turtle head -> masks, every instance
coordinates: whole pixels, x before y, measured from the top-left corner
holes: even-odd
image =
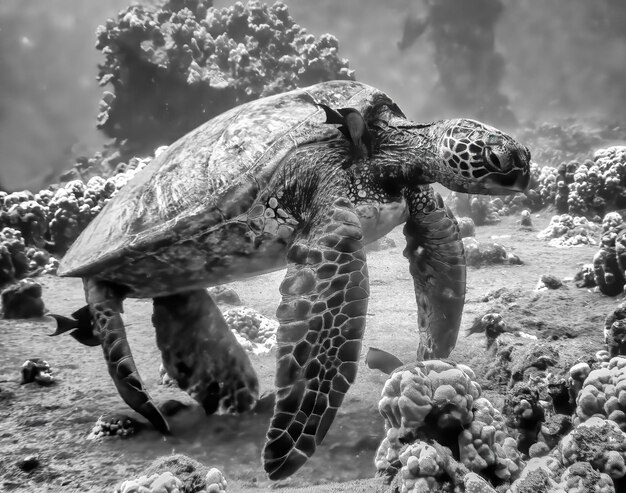
[[[433,124],[434,139],[438,144],[435,151],[438,157],[433,164],[437,169],[431,170],[437,181],[453,191],[482,194],[507,194],[526,190],[530,180],[530,151],[511,137],[491,126],[469,119],[452,119]]]

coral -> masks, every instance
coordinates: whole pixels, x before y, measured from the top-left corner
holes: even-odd
[[[543,457],[530,459],[521,473],[519,478],[515,480],[507,491],[507,493],[528,493],[547,492],[558,493],[555,490],[557,484],[556,480],[562,468],[560,461],[556,458],[552,456],[545,456]]]
[[[457,216],[464,217],[470,217],[476,226],[498,223],[501,219],[497,211],[502,208],[502,202],[500,198],[492,199],[486,196],[465,194],[463,193],[451,192],[446,201],[447,205],[454,211]]]
[[[583,462],[575,462],[564,471],[561,477],[561,482],[556,487],[567,493],[613,493],[615,490],[611,477],[607,474],[596,471],[589,463]]]
[[[430,360],[417,363],[409,368],[403,367],[392,374],[385,384],[379,404],[379,411],[384,418],[387,426],[400,429],[403,434],[419,436],[426,436],[437,439],[442,443],[446,442],[446,436],[456,437],[461,429],[473,420],[472,403],[480,394],[480,386],[472,380],[473,372],[463,365],[456,365],[436,360]]]
[[[626,280],[626,224],[618,212],[613,212],[608,214],[603,218],[602,225],[603,232],[601,240],[600,248],[593,258],[594,280],[601,292],[608,296],[615,296],[623,291]]]
[[[535,444],[545,417],[545,412],[539,401],[539,394],[537,390],[527,383],[523,382],[518,382],[511,388],[507,394],[503,410],[503,414],[507,417],[507,424],[510,428],[518,431],[517,447],[522,453],[527,454],[531,445]]]
[[[26,278],[4,289],[0,295],[2,301],[3,317],[6,319],[17,319],[34,318],[43,316],[45,309],[44,303],[42,299],[42,288],[40,284],[31,279]]]
[[[0,211],[0,227],[8,227],[20,231],[26,244],[42,248],[46,247],[45,235],[47,231],[47,209],[45,205],[40,204],[30,192],[17,192],[5,196]]]
[[[581,288],[588,287],[594,287],[596,286],[594,269],[592,264],[584,264],[576,273],[573,280],[575,281],[577,287]]]
[[[22,364],[21,371],[21,383],[24,384],[33,382],[37,382],[41,385],[49,385],[55,382],[55,378],[52,369],[47,361],[39,358],[34,359],[29,359]]]
[[[218,469],[209,467],[191,458],[181,454],[176,454],[168,456],[164,456],[157,459],[142,473],[147,476],[158,475],[168,471],[183,484],[180,488],[182,493],[191,492],[206,493],[221,493],[226,490],[226,481],[223,475]]]
[[[443,487],[444,465],[444,459],[440,457],[435,448],[423,442],[418,442],[410,445],[400,454],[399,459],[402,465],[400,471],[400,475],[402,479],[401,493],[434,491]]]
[[[499,335],[506,331],[506,325],[502,317],[499,313],[488,313],[482,316],[477,316],[472,325],[468,330],[468,334],[481,333],[485,334],[487,341],[487,348],[491,347]]]
[[[26,254],[26,246],[20,231],[6,227],[0,231],[0,286],[11,283],[28,275],[30,263]]]
[[[596,470],[606,474],[615,480],[626,476],[626,435],[614,421],[594,416],[580,424],[560,442],[559,447],[564,465],[569,466],[577,462],[587,462]]]
[[[227,488],[227,482],[223,474],[220,470],[216,468],[211,468],[208,472],[205,478],[206,484],[206,493],[224,493]]]
[[[269,351],[271,348],[276,346],[276,334],[278,327],[278,322],[268,318],[259,313],[255,310],[245,307],[237,307],[229,310],[224,313],[224,317],[229,327],[237,337],[239,341],[246,350],[257,354]]]
[[[502,416],[488,400],[480,397],[480,388],[474,380],[474,373],[466,366],[434,360],[430,360],[410,365],[405,365],[394,372],[386,382],[379,405],[379,411],[385,419],[386,436],[377,451],[375,463],[379,473],[394,477],[399,470],[396,480],[401,482],[401,491],[427,491],[447,487],[446,481],[452,481],[452,487],[461,484],[469,471],[480,473],[498,484],[511,481],[518,476],[523,463],[514,439],[509,437]],[[489,487],[473,476],[468,479],[479,492],[481,487]]]
[[[531,201],[542,207],[554,205],[559,213],[566,213],[591,218],[603,215],[610,211],[626,207],[626,146],[615,146],[598,149],[603,144],[604,139],[588,129],[571,129],[572,133],[578,136],[577,141],[572,141],[572,135],[565,135],[566,129],[554,127],[549,129],[543,128],[548,133],[554,131],[561,132],[556,139],[572,142],[572,147],[561,141],[555,148],[562,153],[569,154],[569,160],[563,160],[558,167],[546,166],[539,168],[535,166],[531,168],[532,179],[526,195]],[[544,162],[555,161],[554,156],[544,155],[541,150],[542,144],[532,146],[533,138],[520,134],[525,142],[531,142],[534,158]],[[598,150],[593,155],[593,160],[587,159],[582,162],[570,159],[575,154],[577,159],[588,154],[594,147]],[[568,150],[568,146],[576,151],[572,153]]]
[[[466,261],[467,265],[472,266],[480,266],[496,264],[518,264],[522,263],[520,259],[516,255],[508,253],[502,245],[492,242],[480,242],[472,237],[467,237],[462,239],[465,251]]]
[[[98,76],[101,85],[110,85],[113,90],[104,92],[100,106],[99,127],[135,152],[144,152],[172,142],[205,121],[232,107],[261,97],[328,80],[354,78],[347,61],[338,57],[338,40],[329,33],[318,37],[309,34],[291,18],[284,3],[276,3],[272,7],[253,1],[245,6],[239,2],[224,8],[212,8],[212,0],[169,0],[159,6],[133,5],[98,29],[97,47],[105,55]]]
[[[605,343],[607,347],[610,357],[626,355],[626,303],[621,303],[616,309],[607,316],[605,320],[604,331]]]
[[[577,425],[594,417],[601,416],[614,422],[622,429],[626,431],[626,358],[614,357],[607,363],[602,363],[600,367],[589,371],[576,398],[576,407],[574,424]],[[588,371],[583,365],[579,365],[583,374]]]
[[[461,238],[470,237],[475,237],[475,225],[473,220],[469,217],[458,217],[457,221],[459,229],[459,234]]]
[[[125,415],[117,415],[100,416],[89,434],[88,439],[95,439],[107,436],[111,436],[128,437],[135,434],[139,424],[133,419]]]
[[[182,482],[170,472],[167,471],[160,474],[156,474],[149,476],[142,476],[134,480],[128,480],[123,482],[115,491],[115,493],[182,493]]]
[[[550,240],[549,245],[557,247],[569,247],[585,245],[595,245],[597,243],[593,236],[599,229],[597,225],[580,216],[572,216],[568,214],[562,214],[553,216],[548,226],[537,235],[538,238]]]

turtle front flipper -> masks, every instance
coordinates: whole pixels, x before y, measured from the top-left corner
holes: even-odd
[[[259,387],[257,377],[249,359],[225,321],[219,308],[205,289],[201,289],[154,299],[154,313],[152,319],[156,332],[158,346],[162,353],[163,364],[169,375],[177,381],[178,385],[204,406],[208,415],[220,410],[231,412],[242,412],[250,410],[257,401]]]
[[[356,375],[365,323],[369,288],[365,256],[363,251],[361,226],[350,201],[340,198],[319,211],[312,220],[311,227],[299,234],[287,253],[288,269],[280,288],[282,300],[277,310],[277,317],[279,321],[276,384],[277,398],[263,453],[264,466],[269,478],[275,480],[289,476],[305,463],[322,441],[332,423],[337,411]]]
[[[94,331],[99,334],[105,358],[109,372],[122,398],[129,406],[149,420],[155,428],[164,433],[169,433],[169,425],[146,390],[137,369],[127,340],[125,328],[120,314],[122,310],[122,298],[113,286],[87,278],[84,282],[86,296],[93,320]]]
[[[466,267],[464,249],[460,236],[457,222],[452,213],[443,203],[443,198],[429,186],[409,191],[406,196],[410,215],[404,228],[407,244],[403,253],[410,261],[410,272],[413,277],[418,311],[418,321],[420,337],[417,359],[444,358],[448,356],[456,344],[464,304],[466,285]]]

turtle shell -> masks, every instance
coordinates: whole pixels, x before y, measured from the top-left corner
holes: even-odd
[[[62,276],[83,277],[95,275],[102,269],[119,263],[122,269],[124,259],[129,255],[135,257],[178,238],[191,238],[247,211],[266,186],[284,157],[297,146],[325,139],[338,138],[339,133],[333,125],[325,125],[325,112],[313,103],[318,102],[334,108],[353,107],[364,113],[374,99],[385,95],[372,87],[353,81],[330,81],[249,102],[218,115],[173,143],[121,189],[79,236],[60,263],[58,274]]]

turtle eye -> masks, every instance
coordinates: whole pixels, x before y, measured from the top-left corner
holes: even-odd
[[[497,155],[493,152],[492,148],[488,146],[483,147],[483,159],[487,168],[491,171],[499,171],[503,170],[501,164],[500,160]]]

